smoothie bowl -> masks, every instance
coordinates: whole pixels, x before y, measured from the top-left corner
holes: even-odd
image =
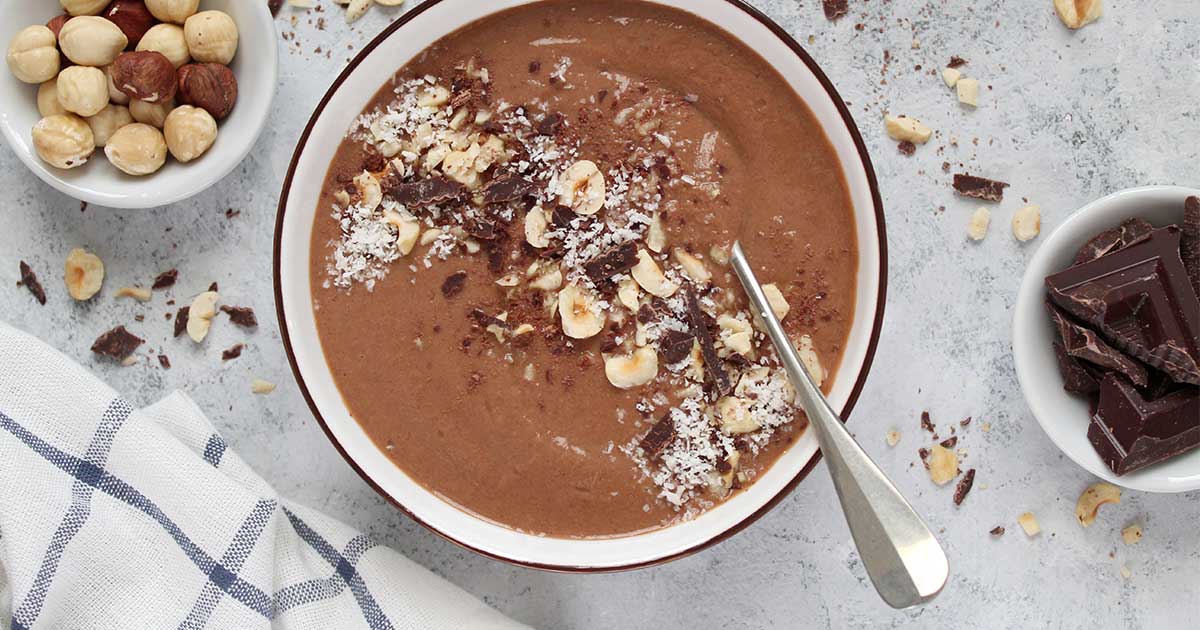
[[[817,66],[783,31],[749,7],[729,0],[508,0],[490,3],[446,0],[425,3],[377,37],[334,83],[301,138],[282,194],[276,232],[275,281],[280,321],[293,369],[315,415],[339,450],[370,484],[413,518],[458,544],[504,561],[557,570],[616,570],[667,561],[722,540],[762,515],[802,479],[818,460],[816,440],[728,268],[728,248],[739,239],[754,261],[785,327],[834,405],[846,418],[865,380],[882,322],[887,261],[882,209],[870,162],[849,112]]]

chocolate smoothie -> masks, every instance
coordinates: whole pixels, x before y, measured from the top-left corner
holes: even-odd
[[[646,531],[694,517],[753,483],[808,425],[776,357],[751,317],[728,264],[729,247],[738,238],[756,262],[777,312],[818,381],[832,381],[853,316],[858,259],[851,202],[836,154],[807,106],[765,61],[721,29],[686,12],[629,0],[548,0],[495,14],[445,37],[395,73],[349,131],[329,170],[315,225],[311,274],[320,339],[335,379],[353,416],[402,470],[438,496],[482,518],[522,531],[558,537],[612,537]]]

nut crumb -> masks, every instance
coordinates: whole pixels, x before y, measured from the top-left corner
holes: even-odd
[[[1076,508],[1076,516],[1081,526],[1087,527],[1094,523],[1100,506],[1109,503],[1120,503],[1121,489],[1112,484],[1101,482],[1089,486],[1078,498]]]
[[[1131,545],[1135,544],[1141,540],[1143,536],[1143,531],[1140,525],[1136,524],[1132,524],[1122,530],[1121,534],[1123,540],[1126,545]]]
[[[990,210],[985,207],[979,207],[973,214],[970,220],[967,231],[970,239],[974,241],[980,241],[984,239],[990,225]]]
[[[886,441],[889,446],[894,446],[898,444],[901,438],[901,434],[897,430],[892,430],[887,432],[886,437]]]
[[[1018,517],[1018,522],[1028,537],[1036,536],[1041,530],[1040,525],[1032,512],[1025,512]]]
[[[251,383],[251,391],[255,394],[268,394],[274,391],[277,387],[274,383],[258,378],[254,378]]]
[[[1040,208],[1035,205],[1028,205],[1018,210],[1014,215],[1012,222],[1012,227],[1015,238],[1022,242],[1026,242],[1035,238],[1039,235],[1041,225]]]
[[[151,289],[140,287],[121,287],[116,293],[116,298],[131,298],[141,302],[148,302],[152,296]]]
[[[1063,24],[1072,29],[1078,29],[1098,19],[1102,14],[1102,0],[1054,0],[1054,8]]]
[[[929,469],[931,480],[938,485],[944,485],[958,475],[958,455],[939,444],[932,447],[929,458]]]

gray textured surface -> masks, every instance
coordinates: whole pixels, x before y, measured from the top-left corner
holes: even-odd
[[[287,6],[278,25],[296,36],[284,42],[277,114],[248,160],[217,187],[184,204],[148,211],[85,210],[29,175],[8,149],[0,150],[0,187],[8,195],[0,214],[0,316],[82,361],[137,403],[147,403],[178,387],[195,397],[238,451],[283,493],[351,522],[517,618],[543,628],[844,627],[1045,627],[1200,628],[1200,493],[1169,496],[1128,492],[1089,529],[1080,529],[1073,516],[1074,498],[1093,480],[1047,443],[1021,399],[1010,360],[1009,319],[1024,262],[1039,242],[1021,246],[1008,233],[1008,221],[1023,196],[1042,206],[1048,230],[1081,204],[1117,189],[1144,184],[1200,184],[1200,7],[1194,0],[1111,1],[1103,20],[1073,34],[1060,25],[1046,0],[1003,2],[851,1],[857,9],[836,24],[825,21],[815,0],[761,0],[755,3],[804,43],[849,102],[872,153],[888,214],[891,286],[883,342],[852,427],[870,452],[942,536],[952,563],[953,579],[936,602],[920,611],[892,612],[877,599],[848,540],[823,465],[776,509],[743,533],[717,547],[664,567],[617,575],[565,576],[514,568],[467,553],[415,525],[380,499],[332,450],[292,383],[273,316],[270,258],[275,202],[291,150],[312,107],[351,51],[398,14],[377,8],[349,31],[329,0],[325,31],[304,15],[292,27]],[[252,335],[222,324],[203,347],[171,339],[162,295],[146,306],[111,297],[117,286],[142,283],[169,266],[182,271],[175,295],[185,299],[216,279],[227,302],[255,306],[263,325]],[[941,423],[974,416],[960,443],[978,474],[975,491],[959,509],[951,504],[951,489],[934,487],[916,460],[918,413],[925,408]],[[986,242],[967,243],[963,232],[973,204],[953,197],[942,161],[1012,182]],[[144,311],[146,322],[130,326],[171,357],[175,368],[165,372],[147,360],[127,369],[94,360],[86,350],[97,334]],[[105,293],[86,305],[70,303],[59,279],[63,258],[76,245],[100,254],[109,269]],[[884,110],[919,116],[939,133],[912,157],[902,157],[880,129]],[[929,69],[941,67],[952,53],[971,60],[965,71],[986,84],[978,111],[962,108]],[[51,295],[45,309],[14,288],[18,258],[32,262]],[[1020,532],[1014,517],[1027,509],[1038,514],[1045,532],[1032,540]],[[1136,546],[1123,546],[1118,531],[1129,522],[1143,522],[1147,537]],[[250,396],[248,382],[253,374],[282,384],[272,396]],[[241,360],[222,365],[219,350],[245,338],[250,346]],[[894,426],[904,434],[899,447],[887,448],[883,434]],[[999,540],[986,534],[996,524],[1009,529]],[[242,213],[227,220],[226,207]]]

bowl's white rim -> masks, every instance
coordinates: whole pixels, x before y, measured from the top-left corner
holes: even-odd
[[[278,38],[274,18],[265,2],[256,2],[253,10],[257,20],[254,29],[256,38],[263,38],[271,44],[264,47],[268,57],[260,62],[268,65],[267,69],[270,89],[265,99],[256,109],[252,132],[243,139],[242,148],[234,154],[235,158],[211,168],[198,170],[194,185],[175,189],[146,187],[146,192],[135,195],[114,195],[66,181],[34,155],[30,145],[8,123],[0,124],[0,130],[15,155],[31,172],[48,185],[75,199],[99,206],[120,209],[148,209],[177,203],[201,193],[223,179],[241,163],[255,146],[267,123],[278,83]],[[243,99],[239,89],[239,103]]]
[[[1200,489],[1200,470],[1186,477],[1173,477],[1163,474],[1159,466],[1153,466],[1122,476],[1114,475],[1088,443],[1085,450],[1076,449],[1064,441],[1057,424],[1050,419],[1053,414],[1049,401],[1054,397],[1068,396],[1062,390],[1061,378],[1049,382],[1035,377],[1035,365],[1043,364],[1048,357],[1054,361],[1052,352],[1034,343],[1034,327],[1048,325],[1042,304],[1045,276],[1058,269],[1050,269],[1052,259],[1061,254],[1063,247],[1076,247],[1099,231],[1135,214],[1139,205],[1158,205],[1176,202],[1190,195],[1200,196],[1200,190],[1181,186],[1145,186],[1121,190],[1093,201],[1079,208],[1047,235],[1027,265],[1014,308],[1012,331],[1013,358],[1016,373],[1023,397],[1042,430],[1064,454],[1082,468],[1105,481],[1134,490],[1161,493],[1183,492]]]
[[[303,245],[288,246],[283,241],[287,225],[286,214],[294,178],[310,135],[340,87],[372,51],[404,25],[445,0],[432,0],[406,14],[367,45],[335,81],[315,111],[298,144],[281,195],[276,227],[274,270],[277,312],[287,353],[299,386],[320,425],[346,460],[368,483],[410,517],[448,540],[486,556],[516,564],[549,570],[590,572],[620,570],[653,565],[684,556],[721,541],[740,530],[770,509],[803,479],[820,459],[814,446],[811,457],[792,478],[746,517],[687,547],[648,554],[633,561],[617,562],[560,562],[550,559],[532,560],[468,542],[427,522],[384,489],[348,452],[335,433],[346,429],[333,427],[324,418],[306,382],[288,327],[288,312],[304,306],[299,304],[290,305],[282,286],[293,279],[291,268],[281,271],[284,254]],[[792,63],[799,63],[819,85],[837,122],[837,131],[852,148],[853,166],[845,166],[852,193],[861,192],[856,202],[872,228],[869,249],[860,235],[860,267],[871,270],[865,283],[860,272],[860,284],[869,288],[868,299],[859,301],[858,309],[868,314],[869,332],[856,342],[863,347],[858,373],[846,386],[843,403],[843,418],[847,416],[861,392],[875,354],[882,325],[887,279],[886,232],[880,194],[868,153],[851,115],[832,84],[802,48],[784,31],[759,12],[740,0],[714,0],[721,11],[741,11],[754,29],[764,27],[779,40],[773,44],[785,46]],[[613,544],[655,534],[647,534],[620,539],[592,540],[560,540],[562,544],[581,545]],[[505,530],[505,536],[517,535],[529,541],[546,539]],[[651,0],[678,6],[679,0]],[[848,378],[843,368],[838,379]],[[511,0],[501,5],[530,0]]]

